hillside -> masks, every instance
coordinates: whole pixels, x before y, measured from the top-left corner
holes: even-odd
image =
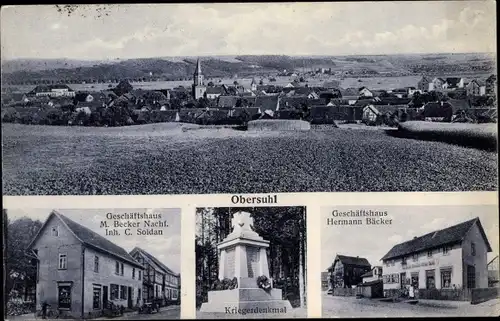
[[[398,76],[422,74],[444,74],[495,73],[495,61],[494,56],[486,54],[427,54],[425,55],[386,55],[364,56],[320,56],[299,57],[280,55],[250,55],[215,57],[201,57],[203,72],[207,77],[224,77],[262,75],[274,75],[284,70],[291,71],[309,71],[321,68],[331,69],[335,73],[342,73],[360,77],[373,76]],[[152,58],[106,61],[84,61],[60,59],[52,60],[15,60],[2,62],[2,84],[30,84],[59,81],[70,83],[86,81],[98,82],[115,81],[126,78],[139,81],[156,80],[181,80],[191,78],[195,67],[196,57]]]

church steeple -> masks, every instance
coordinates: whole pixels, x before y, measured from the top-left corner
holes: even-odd
[[[198,58],[195,71],[194,73],[193,82],[194,80],[193,87],[193,95],[196,100],[205,96],[206,88],[204,85],[204,81],[203,76],[201,69],[201,63],[199,58]]]
[[[197,86],[203,86],[203,75],[201,69],[201,63],[199,58],[198,57],[197,64],[194,74],[194,85]]]
[[[196,74],[201,74],[201,65],[200,60],[198,57],[197,64]]]

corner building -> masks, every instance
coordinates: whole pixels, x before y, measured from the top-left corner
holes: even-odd
[[[412,285],[417,289],[463,289],[488,288],[487,253],[492,251],[479,218],[476,218],[465,222],[415,238],[409,241],[395,245],[382,259],[384,265],[383,286],[386,295],[399,290],[407,288]]]
[[[28,248],[37,256],[37,269],[36,300],[38,308],[43,302],[50,304],[52,309],[57,309],[63,318],[91,318],[101,316],[103,312],[111,302],[125,308],[132,308],[142,305],[142,282],[139,277],[143,272],[143,266],[136,261],[122,248],[98,234],[53,210]]]

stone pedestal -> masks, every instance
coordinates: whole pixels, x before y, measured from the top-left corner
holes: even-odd
[[[232,280],[235,276],[238,281],[238,287],[231,290],[208,291],[208,302],[202,304],[200,311],[207,312],[234,313],[235,309],[241,309],[257,311],[251,313],[288,313],[292,308],[288,300],[282,300],[282,289],[271,289],[267,291],[258,287],[257,280],[258,276],[266,276],[272,284],[269,273],[267,254],[266,250],[269,246],[269,241],[265,240],[253,230],[253,220],[248,212],[239,212],[234,214],[232,221],[233,231],[217,246],[219,253],[219,280],[221,281],[226,278]]]

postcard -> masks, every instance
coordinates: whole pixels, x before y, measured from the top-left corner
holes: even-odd
[[[17,321],[39,319],[175,319],[332,318],[482,316],[500,316],[498,189],[496,2],[491,0],[465,1],[300,2],[41,5],[13,5],[1,7],[1,108],[5,319]]]

